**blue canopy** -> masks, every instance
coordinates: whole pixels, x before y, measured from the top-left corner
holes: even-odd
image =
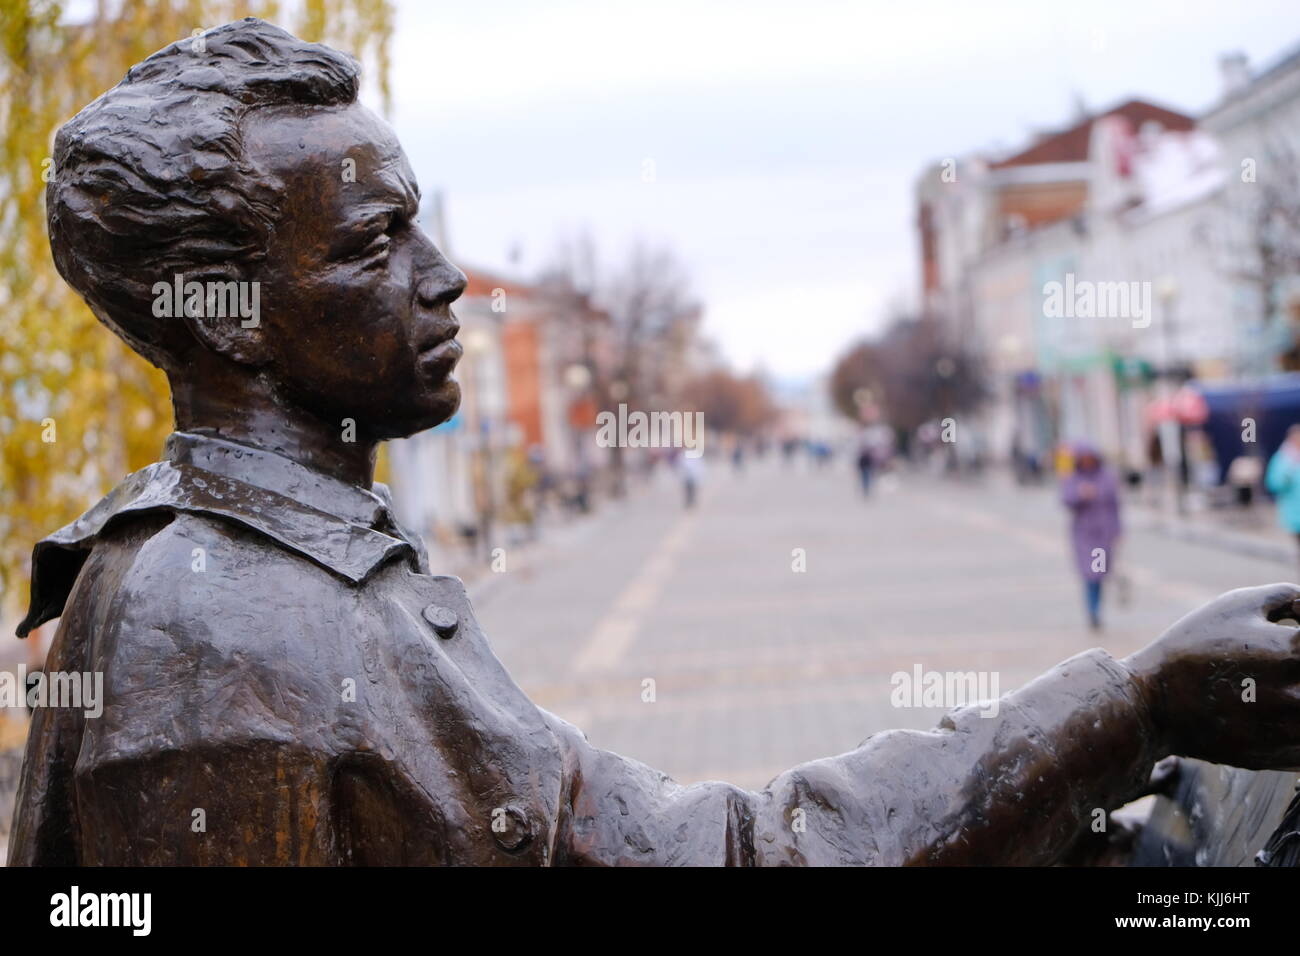
[[[1203,427],[1214,450],[1219,468],[1219,483],[1224,482],[1230,462],[1238,456],[1251,453],[1270,458],[1281,444],[1290,425],[1300,422],[1300,373],[1288,373],[1246,382],[1216,383],[1192,382],[1192,386],[1204,397],[1210,414]],[[1255,443],[1251,447],[1242,441],[1245,419],[1253,419],[1255,423]]]

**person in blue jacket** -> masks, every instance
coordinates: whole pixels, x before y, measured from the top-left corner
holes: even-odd
[[[1286,439],[1271,459],[1265,477],[1266,487],[1275,498],[1278,506],[1280,524],[1300,541],[1300,424],[1293,424],[1288,430]]]

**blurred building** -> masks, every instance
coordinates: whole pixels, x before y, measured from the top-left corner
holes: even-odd
[[[847,419],[837,410],[831,396],[830,375],[820,375],[803,382],[776,383],[772,388],[773,398],[779,410],[773,434],[779,442],[791,439],[836,448],[848,448],[854,440],[858,427]]]
[[[979,423],[996,457],[1028,452],[1043,460],[1056,440],[1090,439],[1136,468],[1145,463],[1153,432],[1152,409],[1167,408],[1174,390],[1188,377],[1213,380],[1276,369],[1288,340],[1276,333],[1280,315],[1264,322],[1242,283],[1232,249],[1249,248],[1249,242],[1232,242],[1233,222],[1246,223],[1251,196],[1235,196],[1241,156],[1262,155],[1269,131],[1281,124],[1296,142],[1300,57],[1293,56],[1253,79],[1238,58],[1226,58],[1224,99],[1200,124],[1187,115],[1136,99],[1095,114],[1080,115],[1072,124],[1010,155],[952,157],[928,168],[916,187],[924,309],[941,320],[958,343],[983,358],[996,396]],[[1086,293],[1097,307],[1063,315],[1049,304],[1049,290]]]
[[[1221,59],[1222,97],[1201,119],[1201,126],[1219,142],[1226,187],[1222,196],[1224,233],[1223,252],[1239,322],[1236,363],[1244,376],[1258,376],[1277,370],[1300,371],[1300,293],[1293,261],[1300,252],[1300,157],[1300,50],[1299,46],[1256,74],[1242,53],[1227,54]],[[1291,228],[1281,235],[1266,235],[1261,213],[1270,210],[1291,221]],[[1261,238],[1273,245],[1278,261],[1271,264],[1261,262]]]
[[[461,407],[453,418],[433,430],[389,444],[391,485],[399,517],[435,547],[450,551],[485,551],[504,540],[504,526],[517,519],[509,510],[512,471],[526,463],[540,484],[547,476],[564,477],[598,468],[601,453],[593,439],[596,409],[590,392],[596,369],[608,363],[609,346],[606,317],[584,303],[535,285],[503,278],[480,270],[470,270],[466,291],[453,308],[462,326],[458,337],[466,351],[455,372],[462,389]]]

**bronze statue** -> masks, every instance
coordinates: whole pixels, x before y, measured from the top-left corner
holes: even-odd
[[[60,129],[48,199],[49,232],[58,269],[105,323],[170,377],[177,426],[162,460],[129,477],[83,517],[35,546],[31,609],[19,633],[62,615],[48,670],[104,673],[103,716],[44,707],[31,728],[10,855],[11,864],[1045,864],[1061,859],[1096,816],[1142,791],[1157,759],[1175,753],[1248,768],[1300,767],[1300,639],[1277,619],[1293,616],[1300,589],[1288,583],[1232,592],[1179,622],[1151,646],[1121,662],[1096,649],[1077,655],[1003,700],[994,718],[958,709],[932,731],[875,734],[852,752],[790,769],[757,793],[716,782],[683,787],[645,765],[592,747],[578,730],[532,704],[494,657],[457,578],[432,575],[422,544],[394,521],[386,489],[372,482],[377,444],[439,424],[458,407],[456,321],[450,309],[466,279],[412,222],[419,201],[413,174],[390,128],[356,102],[358,66],[348,57],[253,19],[210,30],[199,53],[183,41],[152,55]],[[1243,703],[1244,679],[1256,683],[1258,702]]]

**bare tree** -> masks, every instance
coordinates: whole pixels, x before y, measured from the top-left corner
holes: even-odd
[[[1281,297],[1286,281],[1300,275],[1300,158],[1283,134],[1274,132],[1265,134],[1259,156],[1245,160],[1239,182],[1231,181],[1220,196],[1225,207],[1219,237],[1225,265],[1225,274],[1253,291],[1261,328],[1269,328],[1282,310]],[[1288,323],[1289,343],[1278,357],[1283,370],[1300,371],[1300,315],[1292,314]]]
[[[599,409],[612,409],[622,402],[633,408],[662,408],[679,401],[689,375],[701,309],[691,293],[686,269],[671,250],[637,242],[622,265],[609,270],[599,260],[595,242],[585,233],[561,243],[551,264],[541,278],[556,294],[572,296],[585,310],[603,317],[612,348],[605,361],[597,361],[592,329],[587,330],[586,351],[592,394]],[[625,490],[625,461],[622,448],[612,448],[613,488],[617,495]]]
[[[899,433],[909,434],[925,422],[977,407],[988,397],[985,369],[975,356],[953,343],[944,333],[942,323],[933,318],[898,317],[878,339],[858,342],[841,356],[834,366],[830,381],[831,397],[838,411],[855,421],[860,421],[865,395]]]
[[[755,435],[772,422],[775,414],[775,408],[766,386],[758,375],[740,377],[725,369],[717,368],[696,376],[687,383],[683,391],[683,403],[689,410],[702,412],[708,428],[713,432],[749,436]]]

